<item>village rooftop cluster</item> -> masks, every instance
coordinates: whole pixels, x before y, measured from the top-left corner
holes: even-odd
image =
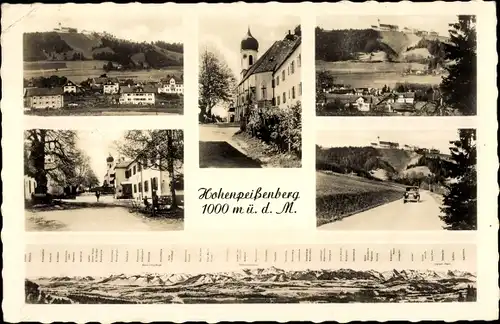
[[[40,87],[37,83],[37,79],[25,80],[25,87],[24,91],[25,103],[25,108],[30,109],[55,109],[81,107],[101,107],[146,105],[155,106],[160,106],[167,105],[173,99],[177,99],[183,95],[184,89],[182,77],[172,76],[168,75],[157,82],[152,81],[142,82],[130,79],[121,79],[104,74],[99,77],[91,78],[77,84],[68,79],[62,86],[46,87]],[[53,75],[50,79],[54,78],[56,83],[66,78],[60,78]]]

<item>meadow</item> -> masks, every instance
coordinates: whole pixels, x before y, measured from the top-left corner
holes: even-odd
[[[336,78],[335,83],[350,85],[355,88],[360,87],[366,87],[381,88],[386,85],[392,88],[398,83],[413,83],[435,85],[441,84],[442,75],[402,75],[403,71],[409,68],[419,70],[425,70],[426,66],[419,63],[391,62],[379,62],[373,63],[349,61],[333,62],[316,61],[316,71],[327,70],[332,72]]]
[[[79,83],[91,77],[98,77],[105,73],[110,77],[116,77],[122,79],[132,79],[143,80],[158,81],[162,78],[166,77],[167,74],[181,76],[183,73],[183,67],[174,67],[163,69],[140,70],[130,71],[115,71],[105,72],[102,68],[108,61],[90,60],[88,61],[48,61],[24,62],[24,78],[29,79],[36,77],[48,77],[55,75],[60,77],[64,76],[74,82]]]
[[[391,183],[374,181],[359,177],[321,171],[316,173],[316,208],[317,226],[336,221],[349,216],[374,207],[400,199],[404,190],[402,186]]]

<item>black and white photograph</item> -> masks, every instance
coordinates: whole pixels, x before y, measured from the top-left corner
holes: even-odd
[[[448,16],[444,15],[344,16],[319,16],[316,20],[315,40],[316,74],[316,116],[465,116],[476,115],[477,83],[476,17],[471,15]]]
[[[200,18],[199,25],[199,160],[200,168],[300,168],[302,147],[302,110],[301,106],[302,88],[301,30],[299,17],[249,15],[236,18],[232,17],[220,17]]]
[[[134,115],[183,114],[184,79],[183,74],[183,39],[182,16],[166,13],[156,7],[142,6],[140,15],[133,7],[121,7],[111,3],[99,5],[85,6],[70,4],[58,5],[56,9],[52,6],[38,6],[23,19],[25,30],[23,38],[24,92],[24,114],[47,116],[113,115]]]
[[[458,269],[452,270],[389,269],[384,271],[368,270],[359,270],[348,268],[324,269],[288,270],[275,267],[267,268],[244,268],[227,272],[114,274],[107,276],[81,276],[75,277],[61,276],[26,278],[25,283],[25,303],[30,304],[217,304],[251,303],[255,304],[328,303],[431,303],[454,302],[477,302],[476,273]]]
[[[458,129],[442,130],[326,130],[317,132],[316,147],[316,212],[318,228],[326,230],[422,230],[428,231],[453,230],[477,230],[477,176],[476,129]]]
[[[174,129],[134,130],[91,130],[29,129],[24,131],[24,177],[25,227],[26,231],[167,231],[183,230],[184,221],[184,146],[183,131]]]

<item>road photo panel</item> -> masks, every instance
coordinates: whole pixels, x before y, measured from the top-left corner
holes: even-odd
[[[182,16],[172,14],[168,15],[154,7],[141,7],[141,14],[137,15],[137,7],[121,7],[110,3],[96,6],[76,6],[69,4],[60,5],[56,11],[49,7],[41,7],[23,19],[26,26],[23,36],[24,94],[24,114],[47,116],[110,115],[132,115],[183,114],[184,79],[183,74],[183,39]]]
[[[296,17],[265,17],[254,15],[250,15],[238,18],[201,18],[199,24],[199,63],[199,124],[200,168],[300,168],[302,147],[302,109],[301,105],[302,91],[301,71],[302,67],[300,18]]]
[[[24,188],[25,210],[25,231],[169,231],[182,230],[184,226],[184,144],[183,131],[175,129],[133,130],[122,131],[116,130],[97,130],[81,131],[50,129],[30,129],[24,131]]]
[[[415,130],[318,131],[316,145],[316,212],[318,228],[324,230],[422,230],[430,231],[453,230],[477,230],[476,129],[453,129],[451,130]]]
[[[381,16],[330,16],[317,16],[315,35],[316,49],[316,115],[321,116],[459,116],[476,115],[477,76],[476,17],[471,15]]]

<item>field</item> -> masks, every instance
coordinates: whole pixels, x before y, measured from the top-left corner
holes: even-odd
[[[335,83],[350,85],[355,88],[360,87],[370,87],[381,88],[386,85],[392,88],[398,83],[415,83],[422,84],[437,85],[441,83],[442,75],[402,75],[403,71],[409,67],[413,69],[424,70],[426,66],[418,63],[384,62],[371,63],[361,62],[348,62],[344,61],[340,62],[330,62],[316,61],[316,70],[328,70],[332,72],[336,78]]]
[[[358,177],[326,172],[317,172],[316,181],[316,208],[317,226],[341,219],[368,209],[402,198],[402,194],[405,189],[401,186],[393,183],[379,182]]]
[[[61,77],[64,76],[75,83],[79,83],[91,77],[98,77],[104,73],[111,77],[116,77],[122,79],[132,79],[158,81],[163,78],[168,74],[181,76],[183,72],[183,67],[173,67],[168,69],[154,70],[122,71],[115,71],[105,72],[102,68],[106,61],[91,60],[89,61],[48,61],[24,62],[24,78],[29,79],[42,76],[47,77],[54,75]]]
[[[163,107],[133,105],[127,106],[122,105],[118,106],[96,107],[83,107],[56,109],[37,109],[33,110],[25,109],[25,115],[48,116],[88,116],[109,115],[113,116],[118,115],[152,115],[175,114],[183,114],[183,105],[181,100],[179,103]]]

